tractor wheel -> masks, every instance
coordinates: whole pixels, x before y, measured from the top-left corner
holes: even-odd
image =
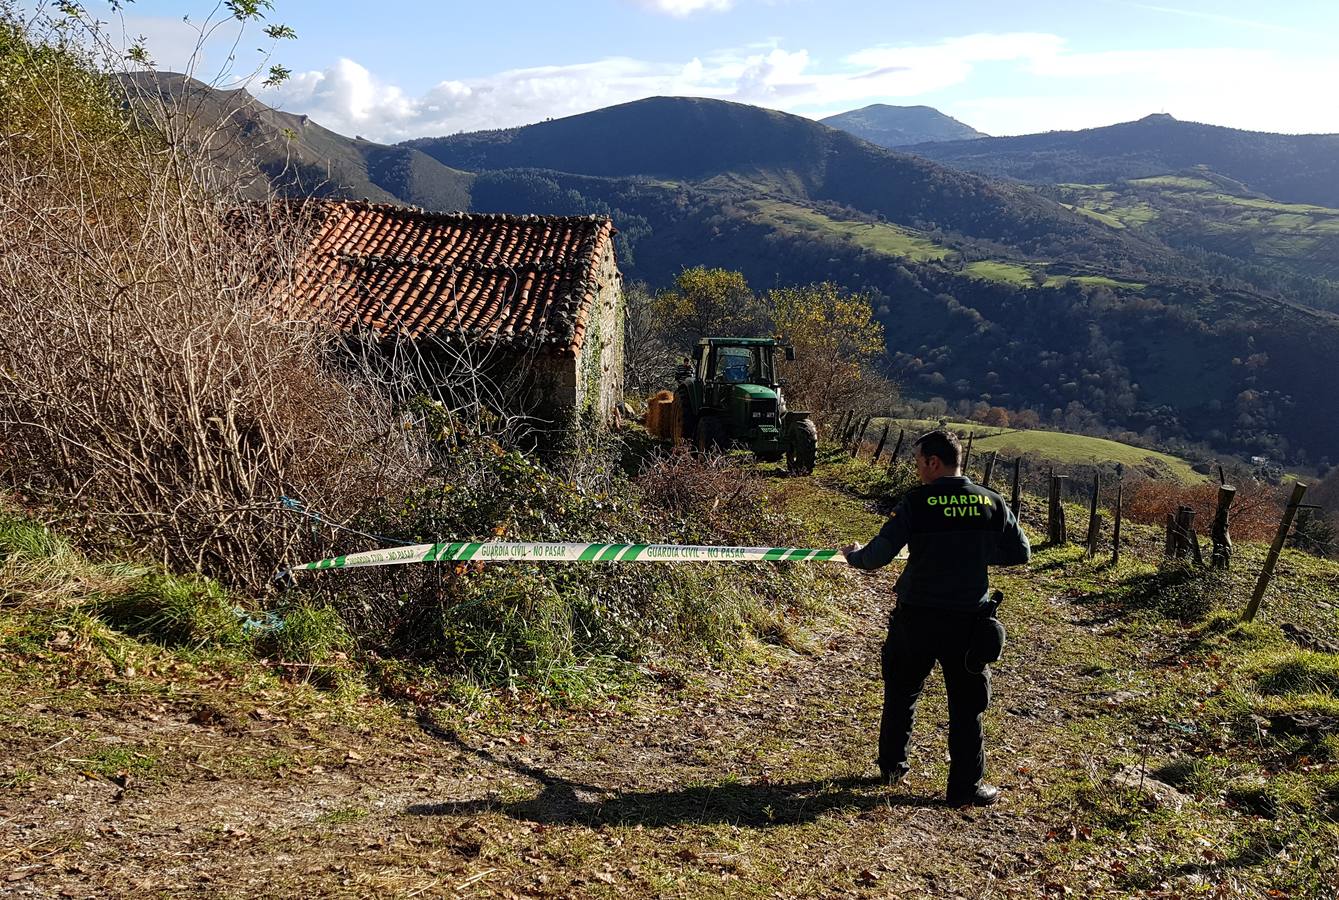
[[[725,438],[723,426],[718,416],[714,415],[702,415],[698,420],[696,432],[696,445],[698,450],[704,453],[719,453],[725,448]]]
[[[788,469],[792,474],[803,475],[812,474],[816,461],[817,431],[813,419],[805,419],[796,423],[792,429],[787,446],[786,456]]]

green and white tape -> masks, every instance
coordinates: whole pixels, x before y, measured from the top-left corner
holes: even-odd
[[[644,544],[473,542],[444,542],[375,550],[324,559],[295,566],[293,572],[434,562],[505,561],[556,562],[714,562],[845,561],[838,549],[826,549]]]

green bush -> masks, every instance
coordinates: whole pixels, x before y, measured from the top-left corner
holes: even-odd
[[[1131,578],[1096,599],[1110,601],[1128,609],[1147,609],[1167,618],[1186,623],[1202,620],[1216,607],[1231,606],[1232,581],[1220,570],[1198,568],[1188,562],[1164,561],[1156,572]],[[1212,622],[1212,630],[1222,629],[1223,623],[1215,618]]]
[[[224,590],[217,582],[201,578],[157,574],[139,578],[127,589],[97,601],[93,607],[95,613],[113,627],[133,635],[170,647],[233,647],[245,644],[247,639],[239,614]]]
[[[281,661],[306,664],[325,664],[353,648],[353,641],[338,611],[326,606],[298,605],[279,612],[277,622],[267,633],[268,650]]]
[[[834,477],[845,489],[862,498],[883,500],[890,504],[894,503],[911,488],[919,483],[914,466],[910,462],[902,461],[890,467],[881,462],[875,463],[862,458],[841,463],[834,473]]]
[[[362,647],[384,657],[433,661],[444,671],[463,674],[479,684],[529,687],[560,695],[576,695],[612,679],[649,655],[667,652],[722,658],[750,636],[786,634],[785,617],[823,597],[814,567],[765,565],[447,564],[339,573],[337,581],[309,582],[341,616]],[[362,529],[410,541],[513,539],[517,540],[711,544],[786,545],[801,540],[797,524],[770,507],[766,482],[735,460],[680,453],[655,459],[634,479],[623,472],[617,447],[550,465],[483,440],[456,437],[451,460],[443,464],[443,483],[361,522]]]

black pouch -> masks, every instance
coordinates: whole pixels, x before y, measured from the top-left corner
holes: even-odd
[[[989,664],[995,663],[1001,658],[1006,642],[1007,633],[1003,623],[993,616],[981,616],[974,625],[971,642],[964,658],[964,664],[967,670],[973,674],[981,674]]]
[[[1006,643],[1007,633],[1003,624],[995,615],[1004,598],[1002,592],[995,590],[991,602],[973,624],[971,637],[967,651],[964,657],[964,666],[971,674],[982,674],[987,666],[998,661],[1001,657]]]

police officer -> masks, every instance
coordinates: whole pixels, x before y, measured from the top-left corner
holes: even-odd
[[[897,784],[908,773],[907,753],[916,705],[925,681],[937,660],[943,672],[948,700],[950,768],[946,795],[950,805],[989,805],[998,798],[998,789],[983,782],[985,767],[982,718],[990,699],[990,670],[972,659],[997,660],[1003,637],[988,589],[987,565],[1019,565],[1031,559],[1030,543],[1001,495],[973,483],[961,473],[961,445],[953,433],[936,429],[915,441],[915,463],[920,484],[908,492],[870,543],[841,549],[850,565],[869,571],[889,564],[906,545],[910,556],[894,588],[897,598],[882,655],[884,702],[880,732],[878,764],[884,784]]]

